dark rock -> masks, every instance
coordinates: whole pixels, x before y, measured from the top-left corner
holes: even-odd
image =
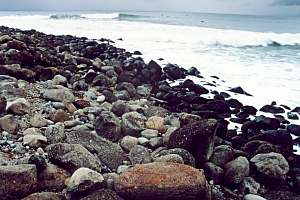
[[[298,107],[294,108],[291,112],[295,112],[299,114],[300,114],[300,107]]]
[[[247,133],[252,130],[257,132],[261,130],[275,130],[279,128],[280,126],[280,122],[279,120],[275,118],[271,118],[263,116],[259,116],[254,119],[255,120],[249,121],[248,121],[243,124],[241,129],[243,133]]]
[[[224,176],[224,170],[220,167],[216,165],[215,164],[210,162],[206,162],[204,165],[204,169],[205,175],[208,179],[213,180],[216,184],[220,184],[223,180]]]
[[[81,200],[125,200],[116,194],[118,193],[115,192],[115,191],[107,189],[100,189],[85,197],[81,198]]]
[[[172,154],[176,154],[178,155],[183,159],[184,163],[184,164],[189,165],[193,167],[195,167],[195,159],[193,155],[188,151],[184,149],[179,148],[175,148],[173,149],[163,150],[159,152],[156,155],[155,153],[155,157],[158,157],[167,155]]]
[[[127,91],[130,96],[130,97],[135,98],[137,97],[137,92],[134,85],[131,83],[125,82],[121,82],[123,83],[119,83],[116,88],[118,91],[125,90]]]
[[[252,95],[244,91],[244,89],[240,87],[237,87],[229,89],[229,91],[240,94],[243,94],[248,96],[252,96]]]
[[[205,119],[185,126],[173,132],[170,136],[168,147],[171,148],[182,148],[187,150],[192,153],[195,157],[197,164],[203,163],[209,159],[213,153],[214,146],[214,142],[213,140],[217,130],[217,121],[213,119]]]
[[[223,166],[228,162],[234,159],[234,149],[232,147],[225,145],[221,145],[216,147],[212,156],[210,159],[210,162],[214,163],[214,164],[219,166]]]
[[[288,119],[297,120],[299,119],[298,115],[294,113],[290,112],[287,112],[287,115]]]
[[[112,103],[118,100],[116,96],[110,91],[108,90],[104,90],[103,92],[102,90],[102,94],[105,96],[105,100],[110,103]]]
[[[121,137],[121,125],[120,121],[113,113],[108,111],[104,111],[98,117],[95,122],[95,129],[98,135],[99,135],[109,140],[114,142],[118,141]]]
[[[122,117],[122,124],[121,122],[122,127],[122,131],[124,135],[139,136],[140,132],[145,129],[145,127],[146,117],[143,116],[137,112],[128,112],[130,113],[125,113]]]
[[[0,96],[0,114],[4,113],[5,112],[6,112],[7,101],[5,97],[4,96]]]
[[[183,79],[186,77],[183,69],[176,65],[171,64],[167,64],[164,68],[165,69],[163,69],[168,79],[172,80]]]
[[[78,131],[77,132],[73,131],[66,134],[66,141],[71,144],[80,144],[90,151],[91,152],[95,153],[101,161],[105,166],[112,170],[116,170],[118,166],[122,165],[126,158],[127,157],[125,153],[119,145],[112,142],[101,137],[96,134],[90,132]]]
[[[221,100],[212,100],[214,101],[209,101],[206,105],[208,110],[214,111],[221,114],[228,113],[230,112],[230,109],[226,102]]]
[[[133,55],[141,55],[143,54],[139,51],[134,51]]]
[[[118,100],[120,101],[117,101],[112,104],[112,108],[111,111],[118,116],[119,116],[119,117],[128,112],[130,112],[130,106],[128,106],[125,102]]]
[[[234,160],[226,164],[224,168],[225,170],[225,178],[227,182],[234,184],[238,184],[242,182],[247,175],[248,177],[250,170],[249,161],[244,157],[239,157]]]
[[[64,200],[64,199],[63,195],[57,194],[59,193],[49,192],[42,192],[38,193],[34,193],[22,199],[23,200]]]
[[[195,84],[192,80],[188,79],[186,80],[182,83],[183,88],[184,87],[187,88],[191,91],[195,92],[197,94],[206,94],[210,92],[205,88],[202,86],[198,84]]]
[[[85,167],[96,170],[97,171],[101,171],[101,163],[98,158],[97,158],[85,148],[82,146],[78,144],[56,143],[58,144],[54,144],[47,146],[46,151],[48,152],[50,161],[72,172],[76,170],[81,167]]]
[[[260,110],[260,111],[274,114],[282,113],[286,112],[285,111],[283,108],[271,105],[267,105],[263,106]]]
[[[28,163],[30,164],[34,164],[35,165],[38,172],[40,172],[44,170],[45,168],[46,170],[47,164],[45,158],[41,156],[36,155],[32,155],[29,159]]]
[[[300,136],[300,125],[292,124],[287,126],[287,130],[288,132],[293,134],[297,136]]]
[[[243,112],[244,111],[250,114],[251,115],[256,115],[257,111],[257,109],[255,107],[246,105],[247,106],[244,106],[241,108]]]

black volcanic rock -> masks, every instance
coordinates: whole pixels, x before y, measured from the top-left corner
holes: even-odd
[[[267,105],[263,106],[260,110],[260,111],[265,112],[271,113],[273,114],[284,113],[285,111],[283,108],[272,105]]]
[[[297,136],[300,136],[300,125],[292,124],[290,125],[288,125],[287,128],[288,132],[293,134]]]
[[[234,88],[229,89],[229,91],[240,94],[243,94],[249,96],[253,96],[245,91],[244,90],[244,89],[239,86]]]

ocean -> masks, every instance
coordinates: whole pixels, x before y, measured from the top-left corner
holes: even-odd
[[[51,34],[68,34],[87,37],[93,39],[108,38],[115,41],[116,45],[131,51],[138,50],[143,53],[143,57],[147,62],[151,59],[157,60],[163,57],[162,65],[170,62],[178,64],[184,68],[197,67],[205,77],[216,76],[221,77],[220,87],[225,88],[241,86],[254,97],[238,96],[242,101],[259,107],[275,100],[279,104],[285,104],[291,107],[300,106],[300,16],[260,16],[242,15],[166,12],[62,12],[51,12],[0,12],[0,25],[24,29],[34,29]]]

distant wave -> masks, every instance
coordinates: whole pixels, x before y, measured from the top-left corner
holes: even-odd
[[[95,13],[93,14],[58,14],[50,15],[50,19],[58,20],[62,20],[66,19],[70,20],[87,19],[124,19],[122,20],[129,19],[143,18],[148,16],[137,15],[122,13]]]

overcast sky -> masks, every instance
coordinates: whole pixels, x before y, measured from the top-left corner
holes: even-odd
[[[210,12],[225,13],[255,14],[273,14],[300,15],[300,0],[0,0],[0,10],[141,10],[145,11],[157,10],[180,11]]]

